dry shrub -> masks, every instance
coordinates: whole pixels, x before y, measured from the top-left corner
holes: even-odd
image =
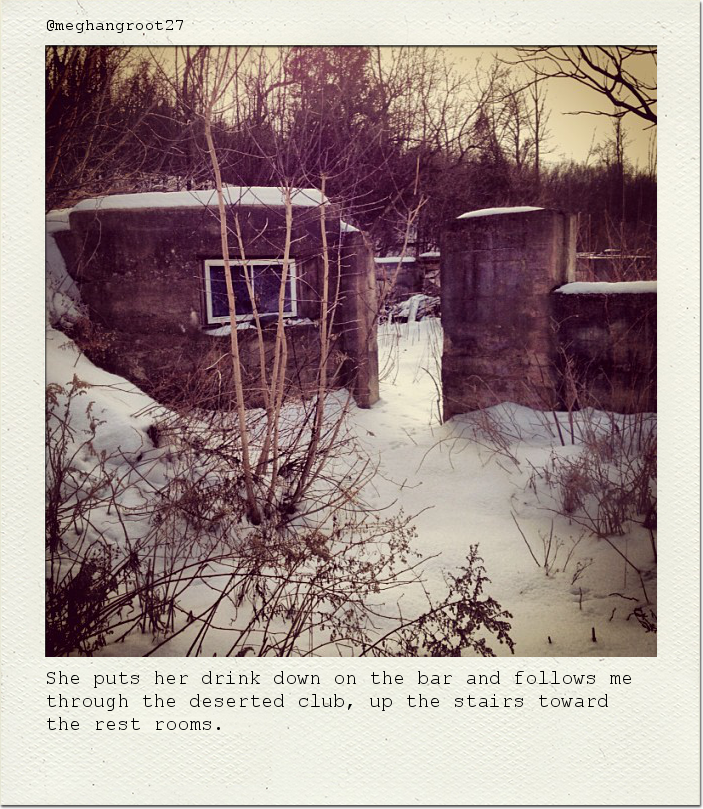
[[[114,332],[87,317],[82,317],[71,323],[63,330],[93,362],[101,367],[109,368],[111,363],[110,359],[113,353],[116,336]]]
[[[314,406],[282,409],[278,485],[268,496],[259,525],[250,523],[236,422],[231,412],[193,409],[177,412],[156,408],[141,451],[130,454],[97,452],[94,441],[101,422],[92,416],[87,385],[75,379],[70,387],[50,386],[47,395],[47,655],[94,654],[108,643],[142,635],[150,655],[177,639],[186,654],[269,655],[361,654],[365,655],[460,654],[465,648],[483,656],[494,654],[486,639],[491,636],[511,647],[509,614],[482,592],[488,579],[474,547],[460,576],[449,576],[444,594],[427,594],[422,581],[423,559],[410,548],[415,534],[411,519],[401,513],[385,515],[365,506],[360,493],[375,471],[346,433],[323,421],[318,444],[330,461],[304,497],[296,498],[315,414]],[[247,424],[253,447],[265,437],[262,415],[253,412]],[[423,594],[424,604],[411,614],[399,606],[406,590]],[[85,408],[87,429],[79,432],[71,420]]]
[[[583,449],[575,456],[565,456],[553,453],[548,464],[549,472],[544,479],[558,489],[559,510],[570,519],[583,525],[599,537],[623,535],[630,521],[643,523],[647,515],[656,511],[656,471],[657,443],[655,425],[652,417],[645,414],[637,414],[619,419],[611,413],[605,425],[581,422],[581,437]]]

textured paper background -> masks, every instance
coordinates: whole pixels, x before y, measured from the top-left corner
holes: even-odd
[[[488,2],[375,0],[231,0],[186,2],[5,0],[2,5],[2,268],[0,393],[2,404],[2,798],[4,803],[81,804],[353,803],[380,804],[582,804],[699,803],[698,404],[698,171],[699,167],[698,2],[492,0]],[[458,673],[516,669],[632,673],[635,684],[603,711],[459,711],[390,713],[302,711],[233,713],[219,734],[115,734],[110,737],[45,731],[44,672],[60,666],[43,658],[43,359],[44,355],[43,120],[44,45],[49,44],[404,44],[451,45],[570,44],[657,44],[659,49],[659,100],[660,536],[659,650],[657,659],[586,660],[432,661],[425,669]],[[47,33],[46,20],[140,20],[183,17],[183,31],[161,35],[98,33],[68,36]],[[297,661],[286,662],[286,671],[355,672],[360,680],[372,669],[414,674],[419,665],[414,661]],[[61,669],[86,676],[93,671],[151,672],[155,664],[140,659],[60,661]],[[203,672],[212,661],[160,660],[159,671]],[[272,673],[281,669],[280,661],[262,661],[256,670]],[[371,689],[356,688],[357,703]]]

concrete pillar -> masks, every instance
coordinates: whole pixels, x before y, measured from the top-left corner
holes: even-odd
[[[550,291],[574,278],[576,225],[574,216],[550,209],[492,209],[492,213],[478,211],[453,221],[443,235],[441,247],[441,300],[444,343],[442,374],[445,420],[456,414],[509,401],[540,409],[548,409],[559,404],[558,385],[554,368],[555,344],[550,309]]]
[[[344,235],[342,247],[342,267],[340,283],[340,299],[336,317],[336,327],[342,338],[342,348],[347,357],[343,371],[343,381],[351,391],[359,408],[368,408],[379,400],[377,326],[378,310],[375,263],[372,246],[361,232],[351,232]]]

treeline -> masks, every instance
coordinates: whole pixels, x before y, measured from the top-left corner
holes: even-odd
[[[320,187],[323,175],[328,196],[341,203],[346,217],[371,235],[380,252],[435,248],[445,221],[469,209],[506,205],[548,205],[581,214],[580,249],[593,250],[614,247],[652,251],[656,236],[656,178],[652,169],[640,172],[627,163],[620,118],[614,118],[613,134],[584,163],[546,164],[543,157],[550,143],[547,83],[527,83],[519,65],[479,64],[471,74],[457,70],[442,49],[345,47],[258,49],[156,49],[49,47],[46,54],[46,208],[63,207],[89,195],[147,190],[175,190],[213,186],[203,123],[215,82],[227,82],[213,110],[213,135],[225,183],[236,185],[282,185]]]

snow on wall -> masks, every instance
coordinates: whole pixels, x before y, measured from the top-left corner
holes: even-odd
[[[112,195],[83,200],[74,207],[72,211],[115,210],[161,208],[175,208],[213,206],[218,204],[217,192],[213,189],[171,192],[150,192]],[[276,187],[249,187],[227,186],[223,189],[226,204],[235,205],[262,206],[280,207],[285,204],[283,189]],[[314,207],[328,202],[328,198],[322,196],[319,190],[309,188],[305,189],[291,189],[291,197],[293,205],[299,207]]]
[[[481,209],[473,211],[467,212],[457,217],[459,219],[463,219],[504,214],[520,213],[533,211],[544,210],[543,208],[531,206],[519,206],[515,207],[501,207]]]
[[[93,364],[65,334],[48,327],[46,334],[46,384],[56,384],[68,390],[76,380],[83,386],[85,394],[75,398],[71,406],[70,425],[78,443],[84,442],[91,432],[89,424],[92,419],[98,419],[93,446],[95,452],[99,453],[104,450],[113,464],[126,463],[129,457],[137,454],[150,444],[146,432],[155,417],[147,412],[159,410],[157,404],[139,389],[123,378],[103,370]],[[59,394],[54,408],[60,416],[66,404],[66,394]],[[94,458],[85,458],[85,470],[90,470],[95,464]],[[80,464],[81,458],[77,457],[74,462]],[[122,453],[127,457],[117,456]]]
[[[46,233],[52,233],[70,229],[69,217],[72,210],[70,207],[66,209],[55,209],[48,212],[45,217],[46,225]]]
[[[229,336],[231,333],[231,324],[212,329],[203,329],[202,333],[211,337],[216,337]],[[299,325],[314,325],[313,321],[309,318],[286,318],[283,325],[287,328]],[[254,322],[246,321],[237,324],[237,331],[242,331],[256,328]]]
[[[80,293],[75,283],[68,273],[61,253],[54,237],[55,233],[71,229],[68,222],[71,209],[63,209],[49,212],[46,217],[46,241],[45,262],[46,284],[46,308],[48,321],[52,326],[65,327],[85,316],[86,312],[80,297]]]
[[[393,257],[376,257],[374,260],[376,264],[388,264],[409,263],[413,263],[417,260],[413,257],[402,257],[397,256]]]
[[[629,282],[575,282],[567,284],[555,290],[555,292],[566,294],[614,294],[625,293],[629,294],[638,293],[657,293],[657,281],[631,281]]]

